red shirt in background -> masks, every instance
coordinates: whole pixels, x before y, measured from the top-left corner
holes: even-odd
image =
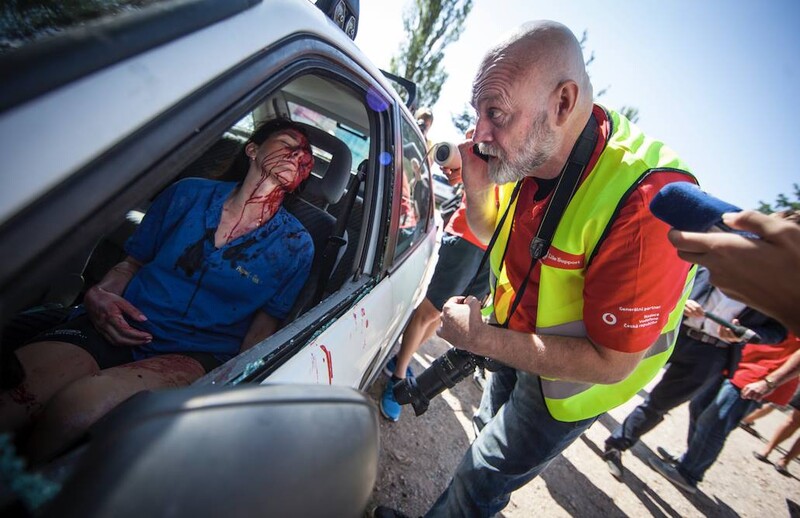
[[[732,384],[741,390],[747,385],[760,380],[776,370],[787,361],[790,356],[800,349],[800,338],[789,332],[787,339],[777,344],[746,344],[742,352],[742,357],[731,381]],[[784,405],[788,403],[798,386],[798,378],[795,377],[781,385],[763,399],[778,405]]]
[[[452,235],[458,236],[464,239],[470,243],[478,247],[482,250],[486,250],[486,245],[481,242],[472,232],[467,221],[466,212],[466,197],[464,193],[461,203],[458,208],[451,217],[444,231]]]

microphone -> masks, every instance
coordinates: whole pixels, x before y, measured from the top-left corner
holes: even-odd
[[[723,213],[742,212],[741,208],[721,200],[701,190],[697,185],[687,182],[679,182],[666,185],[656,194],[650,204],[650,210],[654,216],[681,231],[699,232],[720,231],[735,233],[751,239],[760,239],[756,234],[734,229],[724,224],[722,218]]]
[[[457,145],[450,142],[442,142],[435,145],[433,149],[433,155],[434,161],[442,168],[450,171],[446,174],[450,185],[454,186],[461,182],[462,178],[460,174],[453,171],[462,168],[461,155]]]
[[[755,344],[760,343],[761,337],[754,331],[744,326],[734,324],[710,312],[705,311],[705,317],[729,329],[743,342],[753,343]]]
[[[457,145],[449,142],[442,142],[437,144],[436,143],[433,153],[434,161],[443,168],[453,169],[457,169],[461,167],[461,155]]]

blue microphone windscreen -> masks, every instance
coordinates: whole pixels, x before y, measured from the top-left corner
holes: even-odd
[[[697,185],[686,182],[679,182],[666,185],[656,194],[650,204],[650,210],[655,216],[678,230],[694,232],[706,232],[712,227],[722,223],[721,217],[723,213],[740,212],[740,208],[718,199],[702,191]]]

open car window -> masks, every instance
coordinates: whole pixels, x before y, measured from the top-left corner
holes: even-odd
[[[105,231],[97,234],[93,242],[61,263],[47,282],[39,282],[22,309],[4,323],[3,349],[9,353],[42,331],[69,318],[80,305],[87,290],[102,279],[111,268],[126,257],[125,243],[141,223],[157,195],[184,178],[199,178],[220,182],[238,182],[239,178],[231,177],[231,164],[256,127],[276,117],[289,118],[305,126],[315,158],[315,165],[311,175],[296,193],[287,196],[283,205],[308,231],[314,243],[315,252],[310,275],[288,315],[280,324],[282,329],[315,308],[322,300],[337,294],[344,285],[355,280],[362,284],[368,281],[371,268],[365,268],[363,257],[376,240],[377,231],[368,242],[365,221],[371,215],[365,212],[364,192],[376,190],[370,184],[376,180],[375,175],[367,175],[357,184],[351,183],[359,164],[367,166],[381,114],[370,113],[364,101],[365,95],[353,85],[315,74],[304,74],[285,82],[232,118],[233,123],[214,135],[202,134],[192,140],[197,143],[186,156],[192,158],[184,165],[175,167],[163,187],[130,205],[116,221],[104,222]],[[282,344],[293,333],[284,331],[275,341]],[[313,333],[314,317],[305,319],[312,325],[303,331]],[[330,246],[331,237],[339,238],[338,246]],[[241,373],[234,369],[228,379],[235,379]],[[357,188],[351,193],[346,192],[349,184]]]

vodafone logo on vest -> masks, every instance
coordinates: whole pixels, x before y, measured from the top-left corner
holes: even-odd
[[[610,325],[615,325],[617,322],[617,317],[612,313],[607,312],[602,315],[602,319],[605,324],[612,326]]]

